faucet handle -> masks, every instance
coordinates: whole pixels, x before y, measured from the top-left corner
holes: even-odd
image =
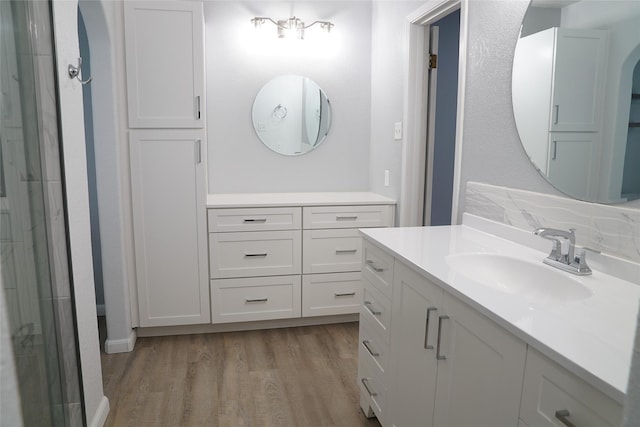
[[[574,261],[575,264],[577,268],[579,274],[588,275],[586,274],[591,274],[592,270],[590,268],[587,264],[586,259],[586,253],[585,249],[580,249],[576,254]]]

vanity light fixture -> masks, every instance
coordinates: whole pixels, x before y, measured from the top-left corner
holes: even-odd
[[[306,26],[303,21],[294,16],[285,20],[281,20],[275,21],[274,19],[267,17],[255,17],[251,19],[251,21],[256,29],[260,28],[267,22],[273,23],[277,28],[277,38],[286,38],[295,37],[300,40],[304,39],[304,31],[309,28],[319,23],[321,29],[328,34],[334,26],[334,24],[328,21],[316,21]]]

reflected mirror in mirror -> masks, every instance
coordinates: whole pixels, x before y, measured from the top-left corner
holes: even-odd
[[[537,169],[555,187],[568,195],[582,200],[605,203],[619,203],[640,198],[640,1],[583,0],[579,1],[545,0],[533,0],[525,16],[514,56],[512,83],[513,108],[517,127],[524,148]]]
[[[277,77],[267,83],[258,93],[253,104],[252,115],[253,126],[257,135],[266,146],[277,153],[291,156],[304,154],[316,148],[325,140],[331,125],[331,110],[329,100],[323,90],[313,81],[306,77],[294,75],[287,75]]]

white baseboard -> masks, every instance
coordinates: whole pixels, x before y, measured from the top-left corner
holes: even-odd
[[[97,312],[97,316],[104,316],[106,315],[105,308],[105,304],[97,304],[96,307]]]
[[[107,339],[105,342],[105,352],[108,354],[120,353],[131,352],[134,348],[137,337],[136,331],[132,330],[128,338],[119,340],[113,340]]]
[[[95,413],[91,419],[88,425],[90,427],[103,427],[107,419],[110,408],[109,401],[107,397],[103,396]]]

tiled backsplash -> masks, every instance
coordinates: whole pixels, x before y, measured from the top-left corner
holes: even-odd
[[[473,182],[468,182],[466,186],[465,212],[526,230],[533,230],[539,227],[547,227],[563,229],[575,228],[577,244],[607,254],[640,263],[640,209],[626,208],[622,205],[604,205],[580,201],[557,196]]]

